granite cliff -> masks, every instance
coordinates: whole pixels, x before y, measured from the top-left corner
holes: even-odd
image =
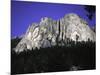
[[[96,35],[94,31],[89,27],[88,23],[79,16],[77,14],[71,13],[69,14],[67,14],[62,18],[58,20],[52,20],[51,18],[45,17],[41,19],[40,23],[34,23],[30,26],[28,28],[25,34],[14,50],[17,52],[21,52],[28,49],[28,50],[32,50],[33,48],[33,50],[37,48],[37,49],[49,47],[56,46],[56,45],[61,46],[66,46],[67,44],[68,39],[70,39],[76,42],[78,41],[82,42],[80,41],[86,41],[90,40],[94,42],[95,42]]]

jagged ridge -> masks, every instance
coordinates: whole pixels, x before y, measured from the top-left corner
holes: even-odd
[[[61,46],[66,46],[67,44],[68,39],[70,39],[74,41],[89,41],[87,40],[95,41],[95,34],[89,27],[89,26],[86,21],[85,21],[77,15],[73,13],[69,14],[68,14],[63,17],[65,18],[62,18],[56,21],[46,17],[42,18],[39,24],[35,23],[34,23],[30,26],[28,28],[26,32],[26,33],[22,39],[18,44],[15,49],[16,52],[22,52],[24,50],[28,50],[26,49],[31,50],[36,48],[41,49],[39,48],[44,48],[54,46],[56,45]]]

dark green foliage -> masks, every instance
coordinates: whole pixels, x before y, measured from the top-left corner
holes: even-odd
[[[30,73],[34,73],[49,72],[66,71],[70,71],[72,67],[73,66],[77,66],[78,69],[76,70],[86,70],[95,69],[95,42],[90,41],[90,40],[87,42],[81,41],[83,42],[76,42],[69,40],[68,45],[59,47],[60,46],[57,46],[49,48],[41,48],[40,50],[36,49],[37,50],[33,50],[29,51],[31,50],[24,51],[19,54],[18,54],[14,52],[11,53],[11,73],[13,74]]]
[[[19,42],[21,39],[22,38],[17,38],[19,37],[12,39],[11,40],[11,49],[16,47],[16,46]]]
[[[95,15],[96,10],[96,6],[92,6],[86,5],[85,7],[84,5],[86,12],[87,10],[87,17],[91,20],[92,20],[94,13]]]

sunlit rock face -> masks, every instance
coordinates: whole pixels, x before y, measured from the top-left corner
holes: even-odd
[[[33,50],[37,48],[37,49],[49,47],[56,46],[56,45],[61,46],[66,46],[67,44],[67,39],[70,39],[74,41],[86,41],[90,40],[94,42],[95,40],[95,34],[96,36],[95,32],[92,31],[89,27],[89,26],[86,21],[85,21],[77,15],[73,13],[69,14],[66,15],[62,18],[56,21],[51,19],[52,18],[49,18],[45,17],[41,19],[40,23],[36,24],[37,23],[34,23],[30,26],[29,27],[26,32],[26,33],[22,39],[16,47],[15,50],[17,52],[22,52],[24,50],[30,50],[34,49]]]

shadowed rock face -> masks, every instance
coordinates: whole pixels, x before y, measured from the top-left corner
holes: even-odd
[[[22,39],[16,47],[15,50],[17,52],[22,52],[22,51],[27,49],[30,50],[37,48],[37,49],[49,47],[57,45],[60,46],[66,46],[67,44],[67,40],[68,38],[73,40],[74,41],[88,41],[88,39],[89,39],[94,42],[95,40],[95,35],[96,35],[89,27],[89,26],[86,21],[85,21],[77,15],[73,13],[69,14],[68,14],[63,17],[65,18],[62,18],[56,21],[46,17],[42,18],[40,23],[36,24],[37,23],[34,23],[30,26],[29,27],[26,32],[26,33]]]

